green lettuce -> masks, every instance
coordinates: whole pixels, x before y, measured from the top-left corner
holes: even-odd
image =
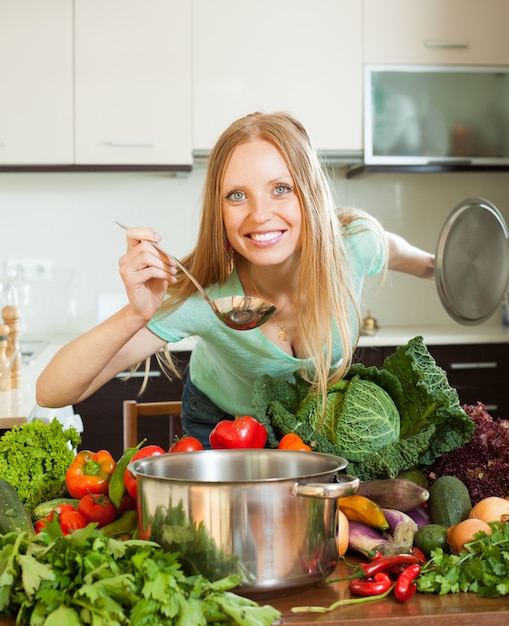
[[[473,434],[474,425],[460,404],[457,391],[449,385],[445,371],[438,366],[425,345],[422,337],[415,337],[385,360],[382,368],[353,364],[344,380],[330,387],[327,394],[325,415],[322,419],[322,403],[319,397],[311,393],[308,386],[297,373],[294,383],[274,379],[266,375],[255,381],[252,399],[255,415],[268,429],[268,445],[275,448],[282,435],[296,431],[313,450],[339,455],[349,460],[348,473],[365,480],[396,477],[401,471],[417,466],[428,466],[438,457],[469,442]]]

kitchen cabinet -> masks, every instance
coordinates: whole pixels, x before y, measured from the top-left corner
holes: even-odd
[[[0,0],[0,76],[2,80],[3,96],[0,102],[0,167],[19,169],[157,169],[190,171],[192,165],[191,92],[191,0],[49,0],[45,2]]]
[[[504,0],[413,0],[364,0],[364,63],[481,64],[492,65],[509,64],[509,39],[507,35],[507,25],[509,21],[509,3]]]
[[[480,344],[427,345],[428,350],[440,367],[446,372],[449,383],[457,390],[461,404],[469,404],[474,405],[481,402],[486,406],[487,410],[493,418],[509,419],[509,389],[507,385],[507,373],[509,369],[509,343],[487,343]],[[354,356],[354,361],[381,368],[385,358],[394,353],[396,347],[386,346],[384,347],[366,347],[358,348]]]
[[[76,149],[75,160],[77,164],[132,164],[147,165],[192,164],[191,130],[191,0],[75,0],[75,107]]]
[[[182,393],[182,382],[180,378],[169,379],[161,370],[154,357],[151,358],[150,375],[146,390],[140,395],[144,372],[144,363],[132,378],[126,379],[122,374],[107,383],[88,398],[74,405],[74,411],[81,416],[84,426],[80,448],[92,450],[107,449],[117,460],[123,452],[123,401],[129,399],[147,402],[153,401],[180,400]],[[141,417],[138,423],[138,431],[139,439],[147,438],[147,442],[169,449],[169,422],[167,416],[151,416],[144,421]],[[190,352],[185,351],[173,354],[180,371],[184,369],[189,362]]]
[[[9,164],[27,165],[35,163],[47,165],[58,163],[71,163],[73,156],[73,103],[72,84],[73,78],[72,3],[68,0],[26,0],[22,3],[15,0],[0,0],[0,78],[2,86],[2,96],[0,100],[0,165]]]
[[[304,124],[316,148],[325,152],[362,150],[362,50],[361,3],[348,0],[317,0],[311,3],[306,0],[260,0],[248,3],[235,0],[193,0],[193,108],[194,130],[193,146],[196,151],[209,151],[223,130],[237,118],[256,111],[270,112],[284,110],[293,114]]]

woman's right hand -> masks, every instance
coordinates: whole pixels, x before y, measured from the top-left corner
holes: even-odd
[[[133,227],[127,229],[127,252],[119,259],[119,271],[125,287],[131,309],[144,320],[148,321],[154,314],[161,304],[167,291],[168,282],[176,282],[175,276],[177,269],[172,261],[162,252],[153,246],[150,242],[158,243],[161,238],[153,229],[145,227]]]

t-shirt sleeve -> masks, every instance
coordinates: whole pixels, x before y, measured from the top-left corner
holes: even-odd
[[[387,261],[387,247],[385,238],[381,226],[371,223],[370,220],[361,218],[353,221],[347,227],[347,248],[354,273],[358,275],[370,276],[380,273],[385,266]]]

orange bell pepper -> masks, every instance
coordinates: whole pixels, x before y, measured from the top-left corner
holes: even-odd
[[[78,453],[66,472],[65,480],[68,491],[71,497],[80,499],[84,496],[90,493],[95,494],[107,494],[109,482],[116,466],[116,462],[108,451],[102,450],[95,453],[87,450],[83,450]]]
[[[278,445],[278,449],[284,449],[306,451],[310,451],[311,449],[310,445],[305,444],[301,437],[295,433],[288,433],[283,436]]]

